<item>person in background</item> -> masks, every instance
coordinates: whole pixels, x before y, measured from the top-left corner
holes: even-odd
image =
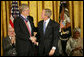
[[[73,31],[73,37],[68,40],[66,47],[66,52],[68,55],[69,56],[83,56],[83,40],[80,36],[81,32],[80,33],[80,28],[75,28]]]
[[[58,45],[59,49],[59,53],[64,56],[67,56],[65,49],[66,51],[66,44],[68,40],[71,36],[71,27],[69,14],[68,9],[65,7],[63,7],[62,10],[63,13],[64,11],[64,15],[62,19],[61,17],[60,24],[60,39]]]
[[[12,28],[13,29],[9,28],[8,31],[8,36],[4,38],[3,39],[2,43],[3,49],[3,56],[16,56],[17,55],[16,48],[15,35],[14,29]]]

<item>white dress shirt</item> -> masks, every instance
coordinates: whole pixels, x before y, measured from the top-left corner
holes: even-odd
[[[43,22],[46,22],[46,28],[50,20],[50,18],[45,21]]]

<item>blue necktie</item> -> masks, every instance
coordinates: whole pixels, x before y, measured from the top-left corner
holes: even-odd
[[[46,26],[46,22],[44,22],[43,27],[44,34],[45,34]]]

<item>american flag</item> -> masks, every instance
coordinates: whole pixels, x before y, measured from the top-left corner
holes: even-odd
[[[65,19],[64,16],[64,8],[66,4],[66,1],[61,1],[60,3],[60,7],[59,18],[60,27],[60,31],[61,33],[61,28],[64,27],[65,23],[66,22],[61,22]]]
[[[59,23],[61,19],[64,20],[64,8],[63,10],[64,4],[67,2],[65,1],[61,1],[60,4],[60,10],[59,14],[60,12],[59,19]]]
[[[11,15],[9,23],[9,27],[12,28],[14,28],[14,23],[13,25],[14,18],[15,20],[18,15],[19,17],[19,14],[18,3],[17,1],[12,1],[12,6],[11,11]]]

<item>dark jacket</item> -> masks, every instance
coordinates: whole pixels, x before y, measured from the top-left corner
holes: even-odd
[[[11,40],[8,35],[5,39],[4,37],[2,41],[3,51],[3,56],[16,56],[17,55],[16,51],[16,47],[14,43],[13,45],[11,42]]]
[[[14,27],[16,35],[16,47],[17,55],[24,56],[33,56],[34,55],[33,51],[34,53],[33,48],[34,50],[34,45],[32,43],[29,38],[30,38],[30,35],[26,25],[22,17],[20,17],[22,16],[18,17],[15,19],[14,20]],[[33,33],[35,28],[34,25],[33,21],[33,17],[29,16],[28,16],[27,20],[28,18],[29,21],[31,25],[32,30],[31,33],[33,37],[34,34]]]
[[[39,54],[40,56],[44,56],[49,55],[49,53],[53,46],[56,47],[55,55],[59,54],[58,53],[58,46],[59,32],[59,24],[56,22],[50,19],[50,20],[47,26],[45,33],[45,36],[43,33],[43,22],[45,21],[40,21],[38,24],[38,33],[37,33],[39,45]]]

